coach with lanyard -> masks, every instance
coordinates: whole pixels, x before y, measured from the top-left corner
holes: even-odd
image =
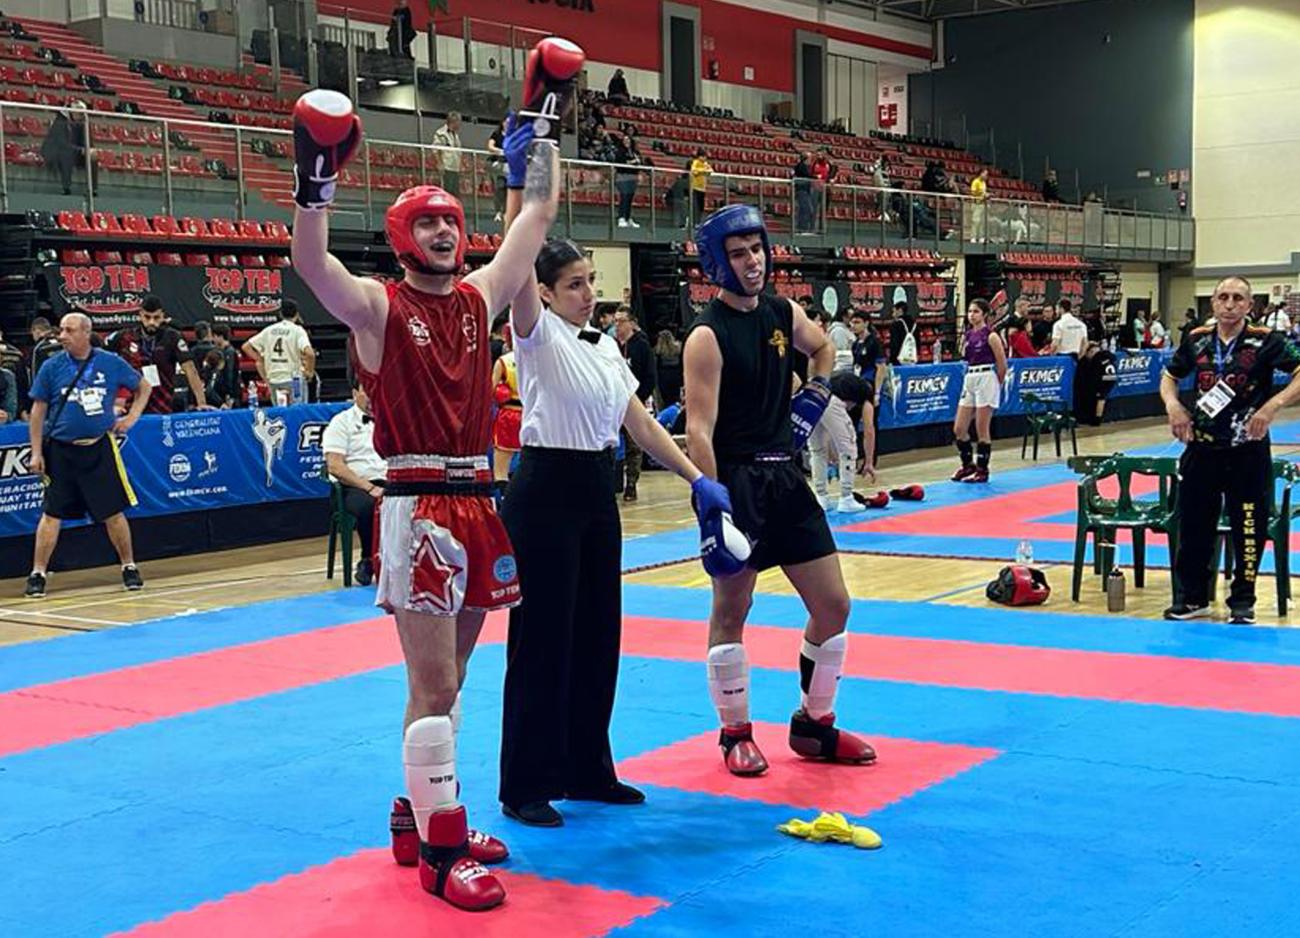
[[[123,511],[136,503],[112,433],[125,433],[137,422],[149,399],[152,386],[117,355],[91,346],[91,320],[82,313],[70,313],[62,318],[59,339],[65,350],[48,359],[36,375],[32,389],[30,470],[33,474],[47,476],[42,515],[37,530],[33,565],[24,595],[34,599],[45,596],[47,567],[56,545],[63,520],[81,520],[88,513],[96,523],[103,523],[121,562],[123,585],[128,590],[139,590],[144,584],[134,563],[130,530]],[[113,405],[122,387],[135,393],[129,411],[119,419]]]
[[[1238,275],[1221,280],[1211,298],[1215,323],[1190,330],[1161,376],[1161,392],[1173,436],[1187,444],[1180,463],[1181,484],[1178,495],[1179,549],[1174,559],[1175,599],[1164,618],[1180,620],[1209,617],[1209,588],[1219,520],[1225,504],[1231,527],[1234,556],[1234,577],[1228,602],[1230,623],[1247,624],[1255,622],[1255,582],[1268,524],[1273,482],[1269,427],[1278,411],[1300,397],[1300,349],[1284,333],[1247,323],[1253,300],[1249,281]],[[1179,399],[1179,381],[1194,374],[1192,409],[1186,409]],[[1275,394],[1273,388],[1274,370],[1290,373],[1290,384]],[[1274,550],[1289,550],[1284,543]]]
[[[511,305],[511,321],[523,409],[520,464],[507,489],[501,514],[514,548],[523,600],[510,614],[503,710],[500,797],[504,814],[531,826],[556,827],[564,820],[550,802],[563,799],[630,805],[644,801],[643,793],[617,779],[609,736],[619,663],[621,631],[621,522],[616,501],[614,453],[621,429],[658,462],[689,482],[706,549],[705,568],[714,570],[723,514],[732,510],[726,488],[703,475],[648,412],[638,396],[638,383],[614,339],[588,326],[595,304],[594,272],[585,252],[571,241],[548,241],[535,262],[536,279]]]

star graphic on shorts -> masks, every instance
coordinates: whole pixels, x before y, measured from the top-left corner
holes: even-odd
[[[454,608],[453,585],[457,576],[462,572],[463,568],[442,558],[432,537],[426,534],[422,538],[413,558],[412,599],[428,600],[438,607],[449,611]]]

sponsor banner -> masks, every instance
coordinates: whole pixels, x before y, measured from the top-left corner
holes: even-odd
[[[135,323],[140,299],[149,292],[158,296],[175,324],[184,328],[199,320],[226,324],[234,328],[259,328],[277,321],[283,298],[294,299],[307,326],[333,322],[312,293],[290,268],[141,266],[125,264],[75,265],[49,264],[42,269],[55,315],[60,316],[74,308],[88,313],[98,331]]]
[[[1010,273],[1005,280],[1004,289],[1011,304],[1023,296],[1034,306],[1055,304],[1062,299],[1070,300],[1075,313],[1100,310],[1103,295],[1103,287],[1100,278],[1090,276],[1075,280],[1065,280],[1042,277],[1020,277]]]
[[[1126,351],[1120,350],[1115,352],[1117,381],[1109,397],[1134,396],[1159,393],[1162,371],[1173,355],[1173,350],[1142,350]],[[1190,387],[1190,382],[1183,382],[1186,386]]]
[[[885,429],[948,422],[954,418],[965,370],[964,363],[942,363],[928,365],[894,366],[890,368],[881,395],[880,428]]]
[[[130,518],[276,501],[325,498],[329,491],[321,476],[321,438],[330,417],[349,406],[348,402],[277,408],[190,413],[175,415],[147,415],[141,418],[120,446],[123,461],[140,504],[126,512]],[[29,435],[26,425],[0,426],[0,538],[31,533],[39,519],[43,494],[41,480],[29,473]]]
[[[1011,359],[1008,363],[1007,377],[1003,384],[1001,405],[997,413],[1001,416],[1023,414],[1026,410],[1021,395],[1029,391],[1044,400],[1069,408],[1072,404],[1072,393],[1076,362],[1070,356],[1048,356],[1029,359]]]
[[[939,281],[912,283],[865,283],[853,281],[838,281],[833,284],[822,284],[823,288],[832,286],[839,292],[840,306],[849,305],[866,313],[870,319],[888,319],[892,313],[892,307],[899,302],[907,302],[909,312],[919,317],[942,315],[954,321],[956,317],[956,285],[947,281]]]

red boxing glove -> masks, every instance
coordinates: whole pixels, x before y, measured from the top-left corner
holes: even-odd
[[[495,385],[494,392],[494,400],[498,406],[504,406],[512,400],[514,396],[509,384],[503,382]]]
[[[309,210],[322,210],[332,203],[340,170],[354,153],[362,138],[362,125],[348,98],[341,93],[317,88],[304,94],[296,102],[293,113],[295,158],[293,196],[299,207]]]
[[[562,120],[572,104],[577,76],[585,62],[585,53],[579,46],[567,40],[549,36],[537,44],[529,54],[523,88],[522,103],[518,118],[534,121],[534,139],[550,139],[558,144]]]

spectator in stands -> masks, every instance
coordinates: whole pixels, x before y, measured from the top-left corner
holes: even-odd
[[[971,209],[971,240],[980,243],[986,241],[985,232],[987,221],[986,204],[988,196],[988,185],[989,170],[985,167],[971,180],[969,191],[972,200]]]
[[[795,207],[795,233],[809,233],[813,231],[814,207],[812,161],[811,151],[803,151],[792,172]]]
[[[829,199],[828,185],[835,180],[838,173],[838,167],[831,161],[828,148],[822,147],[812,162],[811,169],[814,178],[813,189],[813,204],[817,222],[820,223]]]
[[[656,369],[656,405],[660,409],[679,400],[681,396],[683,379],[682,352],[682,345],[670,329],[662,329],[658,334],[654,348]]]
[[[1026,330],[1028,324],[1026,320],[1014,315],[1007,321],[1007,343],[1011,358],[1031,358],[1040,355]]]
[[[460,183],[460,175],[462,155],[460,151],[462,145],[459,133],[462,122],[460,112],[452,111],[448,113],[446,122],[436,130],[433,139],[433,144],[440,148],[441,176],[442,188],[457,198],[461,198]]]
[[[626,103],[630,98],[630,94],[624,72],[620,67],[616,69],[607,86],[607,96],[610,101],[616,104]]]
[[[487,162],[493,183],[494,221],[501,224],[504,216],[507,190],[506,179],[506,166],[503,145],[505,133],[505,120],[503,120],[490,135],[486,147],[490,155]]]
[[[1062,298],[1058,304],[1060,315],[1053,324],[1050,344],[1046,354],[1069,355],[1077,359],[1087,345],[1087,329],[1083,322],[1073,314],[1071,300]]]
[[[615,164],[614,179],[615,188],[618,194],[617,223],[619,228],[637,228],[641,227],[631,217],[633,204],[640,180],[640,171],[637,167],[641,166],[644,162],[633,136],[615,131],[610,134],[611,143],[608,152],[609,161]]]
[[[635,314],[630,307],[620,306],[614,314],[615,336],[623,356],[638,383],[636,398],[646,405],[652,400],[657,383],[655,354],[648,339],[640,327]],[[641,469],[642,451],[631,434],[621,430],[624,436],[625,450],[624,487],[623,498],[624,502],[635,502],[638,497],[637,487]]]
[[[1104,199],[1094,190],[1090,190],[1084,198],[1084,204],[1091,203],[1099,205],[1104,205]]]
[[[416,32],[413,26],[412,13],[408,5],[408,0],[397,0],[396,5],[391,14],[389,27],[387,33],[387,42],[390,55],[408,59],[412,59],[411,46],[416,36]]]
[[[150,398],[150,383],[116,355],[93,348],[90,341],[91,319],[80,312],[64,315],[59,336],[65,350],[47,360],[38,373],[32,389],[29,469],[34,476],[47,476],[42,513],[36,535],[32,569],[26,584],[25,596],[38,599],[46,595],[47,571],[64,520],[81,521],[88,513],[95,523],[103,523],[122,564],[122,583],[129,591],[143,588],[143,581],[134,562],[129,525],[122,512],[135,502],[113,435],[126,433],[134,426]],[[116,417],[113,405],[121,389],[133,392],[131,407],[122,417]]]
[[[301,322],[296,301],[284,299],[281,306],[281,320],[263,329],[244,344],[243,351],[255,362],[260,376],[268,385],[272,403],[304,403],[306,399],[306,385],[315,375],[316,354],[309,337]]]
[[[678,228],[685,227],[688,223],[688,215],[686,203],[686,199],[690,186],[690,161],[664,193],[665,207],[671,222],[672,227]]]
[[[41,156],[47,168],[57,172],[65,195],[70,195],[74,170],[89,167],[92,192],[97,191],[97,177],[98,151],[89,145],[84,113],[87,107],[84,102],[73,100],[68,110],[61,109],[56,112],[41,147]]]
[[[882,190],[888,190],[892,185],[887,157],[882,153],[872,165],[872,183],[875,188]],[[886,221],[892,220],[889,217],[888,194],[882,191],[879,197],[879,210]]]
[[[690,186],[692,198],[693,221],[697,222],[704,219],[708,181],[713,169],[703,149],[698,149],[695,156],[690,165]]]
[[[377,454],[373,443],[374,425],[370,414],[368,397],[360,384],[354,382],[352,388],[353,406],[336,414],[330,421],[320,440],[329,476],[343,486],[344,509],[357,521],[355,528],[360,540],[361,554],[354,571],[354,579],[360,586],[369,586],[373,578],[373,532],[376,501],[382,495],[385,484],[387,468],[385,460]]]
[[[916,333],[916,317],[910,310],[907,302],[901,301],[894,304],[892,309],[893,317],[890,324],[890,340],[889,361],[891,365],[908,365],[917,363],[919,359],[919,348]]]
[[[1184,321],[1179,327],[1179,343],[1181,344],[1186,341],[1188,333],[1199,325],[1197,312],[1195,308],[1188,307],[1185,311],[1185,316]]]
[[[199,363],[200,372],[202,372],[202,365],[209,351],[216,348],[211,336],[211,325],[207,321],[199,320],[194,323],[194,332],[195,340],[191,347],[191,352],[195,361]]]
[[[1062,201],[1056,169],[1048,169],[1043,180],[1041,192],[1045,201],[1059,203]]]
[[[149,294],[142,298],[138,312],[138,324],[113,332],[106,341],[107,348],[118,355],[145,378],[152,390],[146,408],[147,413],[169,414],[174,412],[173,402],[177,371],[184,375],[190,395],[189,399],[197,409],[210,410],[190,348],[179,331],[167,322],[168,316],[159,297]]]

